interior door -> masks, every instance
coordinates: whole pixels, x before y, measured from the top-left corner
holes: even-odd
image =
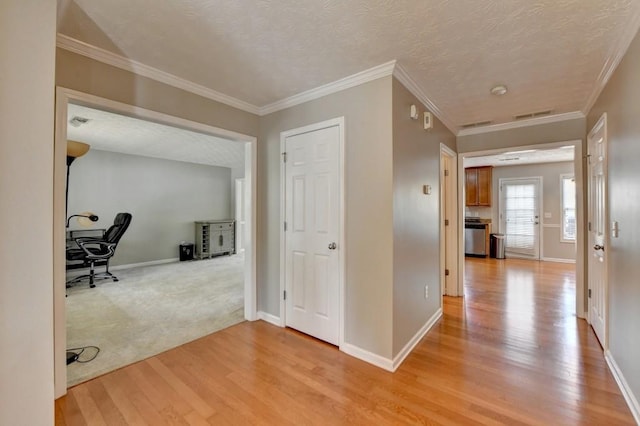
[[[606,267],[606,242],[607,238],[606,199],[606,157],[607,151],[606,142],[606,115],[603,115],[593,128],[588,137],[588,241],[589,245],[588,270],[589,320],[602,346],[606,348],[607,294]]]
[[[540,233],[540,205],[539,201],[540,197],[541,178],[500,179],[500,228],[505,237],[505,252],[509,256],[535,259],[539,259],[540,245],[539,237]]]
[[[340,202],[339,162],[340,158],[340,130],[337,125],[285,138],[286,161],[285,166],[285,284],[286,294],[285,307],[286,325],[333,344],[339,344],[339,266]]]

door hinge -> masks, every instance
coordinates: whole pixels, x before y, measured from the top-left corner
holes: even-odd
[[[283,162],[286,163],[287,161],[287,153],[285,152],[282,153],[283,158]]]
[[[445,226],[449,226],[449,220],[447,219],[446,218],[444,222]]]
[[[450,273],[449,269],[445,269],[445,276],[449,276],[450,274]]]
[[[284,290],[283,295],[284,300],[286,300],[286,294],[287,296],[286,290]]]
[[[591,222],[588,222],[588,231],[591,231],[592,230],[592,226]]]
[[[287,223],[285,220],[284,225],[284,230],[286,233],[287,229]]]
[[[449,176],[449,170],[444,170],[444,175],[445,177]]]
[[[588,289],[588,298],[591,298],[591,289]]]

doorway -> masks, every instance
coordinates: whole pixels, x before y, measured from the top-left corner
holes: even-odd
[[[54,222],[60,224],[65,223],[65,182],[66,168],[65,164],[68,116],[67,111],[69,104],[80,105],[196,132],[224,138],[240,144],[244,147],[244,162],[246,174],[245,208],[247,214],[244,267],[244,317],[248,320],[256,320],[255,250],[256,196],[255,192],[256,148],[256,137],[241,134],[186,120],[64,88],[58,88],[56,100],[56,128],[54,154]],[[66,360],[65,354],[66,348],[65,265],[65,226],[54,226],[54,377],[56,398],[66,394],[67,383]]]
[[[344,240],[344,169],[343,165],[344,135],[344,118],[339,118],[281,133],[282,163],[281,171],[282,191],[282,217],[281,250],[282,268],[281,285],[282,293],[281,312],[283,324],[338,346],[342,343],[343,324]]]
[[[571,176],[575,176],[575,206],[582,206],[584,202],[583,187],[583,140],[573,140],[569,141],[513,147],[462,153],[458,155],[458,213],[460,218],[469,214],[469,209],[465,207],[464,172],[464,167],[481,167],[486,157],[493,157],[495,161],[510,164],[523,158],[548,155],[550,151],[556,151],[555,155],[562,150],[572,151],[572,156],[562,161],[570,161],[574,167]],[[578,318],[585,318],[587,310],[586,297],[586,287],[584,269],[585,262],[584,239],[586,235],[583,228],[586,221],[586,215],[583,209],[578,208],[573,212],[575,215],[571,223],[575,225],[575,235],[571,244],[575,249],[575,260],[570,260],[575,266],[575,312]],[[540,218],[541,232],[545,235],[542,240],[541,260],[553,262],[568,262],[567,260],[556,255],[548,248],[546,243],[553,241],[547,234],[554,235],[553,239],[560,241],[564,239],[562,235],[563,225],[560,213],[556,215],[550,211],[543,211]],[[465,273],[465,255],[460,251],[458,266],[459,275],[457,284],[458,290],[458,295],[464,295]],[[535,170],[524,176],[544,175],[543,185],[561,189],[561,177],[547,179],[546,175]],[[461,251],[464,246],[464,221],[461,220],[458,226],[458,243]],[[499,221],[497,210],[492,220],[493,232],[498,231]],[[495,183],[493,201],[497,206],[499,198],[499,192]],[[484,207],[478,207],[482,217]],[[492,215],[488,209],[486,215]],[[561,208],[557,206],[558,213]]]
[[[505,251],[507,256],[524,258],[536,260],[540,260],[540,219],[542,178],[537,176],[532,178],[503,178],[499,180],[500,199],[499,204],[499,230],[505,237]]]

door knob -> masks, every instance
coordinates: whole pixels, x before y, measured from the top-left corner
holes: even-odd
[[[604,251],[604,247],[603,245],[599,245],[597,244],[593,246],[593,249],[596,250],[600,250]]]
[[[335,250],[337,246],[335,242],[333,242],[329,244],[328,247],[331,250]]]

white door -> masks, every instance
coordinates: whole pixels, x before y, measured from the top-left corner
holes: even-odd
[[[285,306],[286,325],[333,344],[339,344],[339,260],[340,210],[341,184],[339,180],[340,148],[340,127],[335,125],[308,132],[287,136],[285,140],[285,289],[286,293]]]
[[[245,182],[244,178],[235,179],[235,218],[236,222],[235,239],[236,237],[235,245],[236,253],[240,253],[244,251],[244,243],[246,223],[245,194]]]
[[[540,196],[541,178],[500,179],[500,230],[505,236],[505,251],[507,256],[535,259],[539,259],[539,234]]]
[[[607,151],[606,128],[606,115],[603,115],[596,124],[588,136],[588,244],[589,242],[588,270],[589,320],[602,346],[606,349],[606,326],[607,314],[606,309],[607,305],[606,256],[607,227],[606,210],[606,155]]]

